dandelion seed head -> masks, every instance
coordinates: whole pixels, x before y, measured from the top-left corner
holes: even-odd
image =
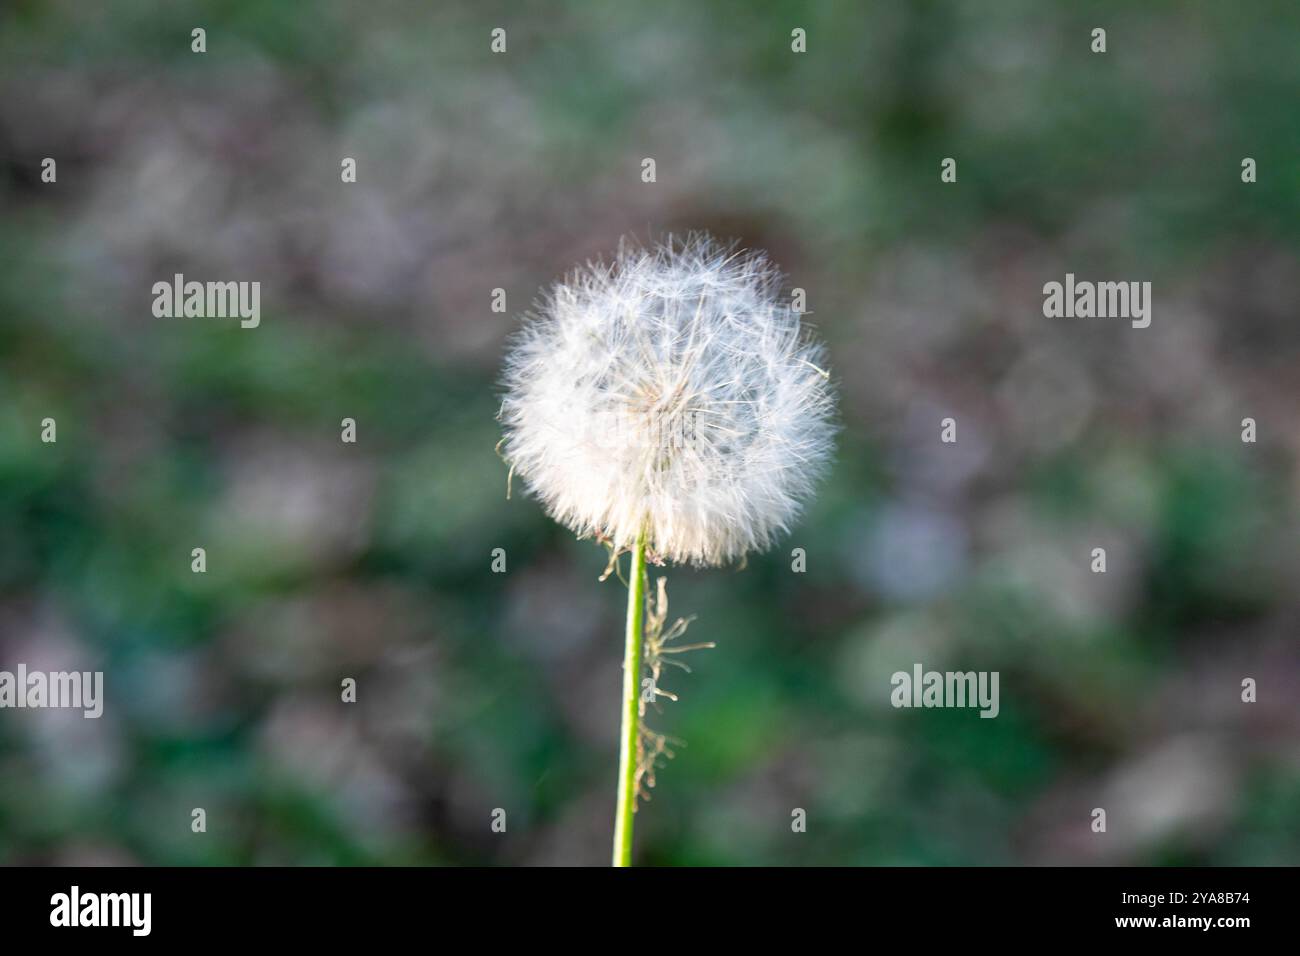
[[[718,565],[768,547],[795,521],[826,466],[832,450],[834,397],[820,344],[814,341],[783,291],[781,274],[765,254],[726,247],[703,234],[646,248],[624,243],[613,261],[579,267],[550,290],[525,320],[507,353],[501,414],[504,458],[553,518],[582,536],[599,536],[618,549],[631,547],[644,526],[650,551],[668,561]]]

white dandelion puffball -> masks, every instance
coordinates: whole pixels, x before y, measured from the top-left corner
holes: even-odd
[[[834,398],[820,345],[812,340],[782,288],[782,275],[765,255],[722,246],[709,237],[697,235],[645,249],[623,243],[613,264],[587,264],[557,283],[530,314],[507,352],[504,379],[504,458],[555,519],[583,537],[595,534],[620,549],[633,547],[643,528],[650,553],[663,560],[718,565],[769,546],[795,519],[826,466],[832,450]]]

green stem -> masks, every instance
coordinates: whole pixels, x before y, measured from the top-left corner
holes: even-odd
[[[631,866],[634,812],[636,808],[636,785],[637,741],[639,730],[639,700],[642,648],[645,568],[645,530],[639,534],[633,552],[628,586],[629,590],[623,672],[622,719],[617,802],[612,862],[614,866]]]

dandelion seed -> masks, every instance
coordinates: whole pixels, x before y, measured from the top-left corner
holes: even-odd
[[[767,547],[792,525],[824,469],[832,449],[833,396],[821,346],[811,340],[781,288],[781,276],[765,255],[729,249],[704,236],[695,236],[649,249],[624,246],[612,264],[589,263],[555,286],[526,321],[507,356],[501,418],[505,430],[504,458],[553,517],[582,537],[602,535],[620,550],[630,550],[644,526],[648,549],[662,561],[718,566]]]

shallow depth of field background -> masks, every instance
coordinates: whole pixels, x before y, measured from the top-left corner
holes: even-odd
[[[106,715],[0,710],[0,863],[605,864],[612,826],[624,590],[596,580],[606,555],[548,520],[496,458],[496,382],[504,340],[541,286],[620,239],[697,228],[769,250],[807,294],[841,389],[843,430],[833,475],[788,541],[740,571],[668,569],[673,612],[698,615],[689,636],[720,645],[697,656],[656,726],[687,741],[638,820],[638,860],[655,864],[1300,863],[1300,331],[1300,11],[1294,4],[780,3],[544,4],[27,2],[0,11],[0,667],[104,669]],[[891,709],[889,674],[914,665],[1001,671],[1001,715]],[[193,280],[260,280],[263,324],[152,317],[150,285],[178,272]],[[1154,322],[1043,318],[1041,286],[1069,271],[1083,279],[1152,281]],[[1091,27],[1107,27],[1109,53],[1089,53]],[[939,420],[958,418],[958,444],[939,443]],[[508,29],[508,54],[488,53],[492,27]],[[58,159],[58,185],[39,183],[42,157]],[[359,183],[340,184],[341,157],[357,158]],[[341,418],[357,418],[359,443],[339,442]],[[208,29],[206,56],[189,52],[192,27]],[[808,30],[808,54],[790,53],[791,28]],[[1242,677],[1258,680],[1259,703],[1240,703]],[[1259,183],[1240,182],[1242,157],[1258,160]],[[57,446],[38,440],[45,416],[57,418]],[[489,573],[492,548],[506,549],[508,574]],[[191,808],[207,809],[207,834],[190,833]],[[507,290],[509,314],[489,311],[492,288]],[[358,703],[340,704],[339,683],[358,680]],[[939,182],[945,156],[958,159],[958,183]],[[1108,833],[1089,831],[1094,806],[1108,810]],[[1239,441],[1245,416],[1258,420],[1258,444]],[[189,571],[195,546],[207,548],[208,574]],[[1090,574],[1090,549],[1101,546],[1110,570]],[[657,159],[658,183],[640,183],[645,156]],[[793,547],[806,549],[807,574],[790,573]],[[790,832],[794,807],[807,810],[807,833]],[[496,807],[508,811],[507,834],[489,828]]]

